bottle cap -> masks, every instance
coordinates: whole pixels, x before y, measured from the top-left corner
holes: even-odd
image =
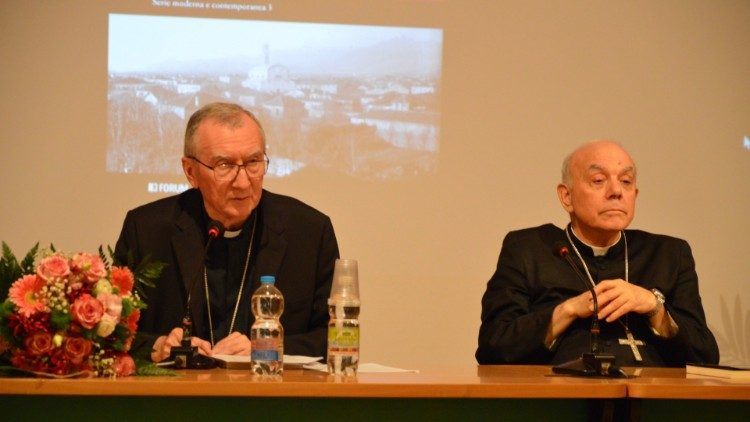
[[[275,276],[271,275],[264,275],[260,277],[260,282],[263,284],[274,284],[275,282]]]
[[[357,261],[352,259],[336,259],[329,303],[336,302],[359,303],[358,274],[358,268]]]

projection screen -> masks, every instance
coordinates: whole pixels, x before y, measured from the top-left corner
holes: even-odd
[[[342,256],[359,260],[362,307],[361,360],[406,368],[474,364],[482,292],[494,270],[502,238],[508,231],[551,222],[563,227],[567,220],[554,192],[564,155],[585,141],[602,138],[619,140],[637,161],[640,193],[632,227],[685,238],[693,248],[707,320],[720,345],[723,363],[750,363],[750,298],[744,286],[750,273],[750,262],[741,246],[750,236],[750,118],[749,2],[738,1],[594,1],[304,0],[215,0],[23,1],[0,2],[0,185],[0,239],[21,255],[37,242],[75,253],[115,244],[126,210],[188,188],[180,166],[185,119],[202,104],[218,100],[238,102],[257,114],[266,128],[271,166],[264,187],[305,201],[332,217]]]

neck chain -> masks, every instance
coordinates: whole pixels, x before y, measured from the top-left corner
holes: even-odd
[[[623,326],[626,338],[618,339],[619,345],[625,345],[630,346],[634,358],[636,362],[642,362],[643,358],[637,346],[645,346],[645,342],[641,340],[637,340],[629,329],[629,314],[625,314],[624,323],[621,318],[618,318],[618,322]],[[577,248],[571,237],[570,232],[572,229],[569,224],[565,231],[567,237],[569,241],[585,270],[591,284],[595,286],[594,282],[586,263]],[[629,259],[627,238],[623,229],[621,233],[624,242],[625,260],[624,258],[625,270],[625,282],[629,283]]]
[[[229,335],[233,332],[237,314],[242,295],[244,285],[246,280],[253,243],[256,230],[257,213],[253,221],[253,226],[247,253],[240,285],[228,333]],[[212,314],[210,304],[208,285],[207,271],[204,265],[204,284],[209,325],[211,346],[213,347],[215,344],[214,330],[212,320]]]
[[[571,226],[567,225],[565,232],[567,237],[576,255],[582,264],[586,274],[592,286],[595,287],[596,285],[585,261],[574,243],[570,234],[572,230]],[[629,283],[629,271],[628,242],[624,230],[622,230],[621,234],[624,241],[624,250],[625,254],[624,263],[624,269],[625,281]],[[626,314],[624,324],[619,318],[618,321],[625,328],[626,334],[630,332],[628,324],[628,314]]]

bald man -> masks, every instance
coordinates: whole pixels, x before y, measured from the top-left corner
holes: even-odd
[[[590,350],[590,334],[593,303],[589,287],[593,287],[598,300],[600,325],[600,352],[614,355],[619,366],[683,366],[686,362],[717,363],[719,359],[718,347],[706,323],[698,288],[698,280],[690,247],[684,240],[637,230],[626,230],[634,216],[637,194],[636,167],[632,158],[619,144],[609,141],[593,141],[572,152],[563,162],[562,182],[556,187],[560,203],[571,219],[563,230],[551,224],[510,232],[504,240],[495,273],[489,281],[482,302],[482,320],[476,357],[479,364],[559,364],[573,360]],[[564,247],[569,253],[572,263],[560,257],[558,251]]]

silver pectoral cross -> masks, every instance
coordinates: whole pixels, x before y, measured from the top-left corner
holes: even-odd
[[[644,346],[645,344],[643,341],[635,339],[635,338],[630,330],[625,331],[627,339],[618,339],[619,345],[629,345],[631,348],[633,354],[636,361],[640,362],[642,361],[642,357],[638,348],[638,346]]]

